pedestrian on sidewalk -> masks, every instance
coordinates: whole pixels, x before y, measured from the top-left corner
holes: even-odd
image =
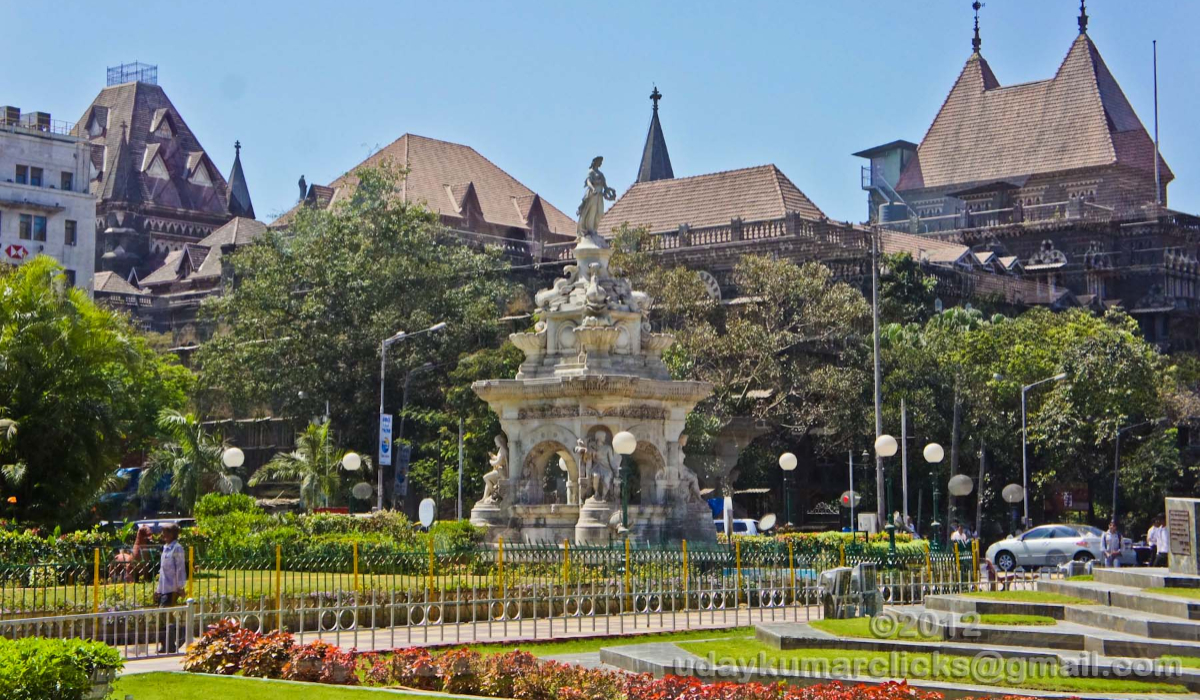
[[[1121,562],[1122,537],[1118,531],[1116,520],[1110,522],[1108,530],[1101,535],[1101,547],[1105,562],[1106,567],[1120,568]]]
[[[156,600],[160,608],[168,608],[176,606],[186,589],[187,579],[186,553],[178,542],[179,526],[174,523],[168,523],[163,528],[160,535],[164,544],[160,564],[160,572],[155,594]],[[175,629],[172,613],[166,613],[160,637],[159,653],[175,653],[173,642]]]

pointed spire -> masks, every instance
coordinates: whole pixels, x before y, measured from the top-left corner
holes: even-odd
[[[1080,14],[1078,19],[1078,23],[1080,34],[1087,34],[1088,18],[1086,11],[1086,0],[1080,0]]]
[[[653,102],[652,117],[645,144],[637,182],[646,182],[665,179],[673,179],[674,175],[658,113],[658,103],[663,97],[655,85],[649,99]]]
[[[235,141],[235,159],[230,174],[228,183],[229,187],[228,210],[231,215],[254,219],[255,214],[240,160],[240,152],[241,146],[240,141]]]
[[[975,0],[972,5],[974,12],[974,36],[972,42],[973,54],[980,54],[981,44],[981,40],[979,28],[979,11],[983,5],[979,0]]]

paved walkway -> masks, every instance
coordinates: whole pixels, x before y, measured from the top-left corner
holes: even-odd
[[[746,608],[709,611],[673,612],[585,617],[481,622],[439,625],[326,631],[297,633],[297,641],[308,643],[319,639],[335,645],[365,651],[384,650],[413,646],[436,646],[464,644],[541,642],[602,637],[620,637],[668,632],[750,626],[757,623],[806,621],[820,616],[815,606],[781,608]],[[123,674],[181,670],[182,656],[127,660]]]

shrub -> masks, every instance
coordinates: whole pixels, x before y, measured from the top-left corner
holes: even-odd
[[[482,656],[477,652],[464,648],[460,648],[440,654],[434,661],[443,692],[468,694],[476,692],[478,685],[478,678],[482,665]]]
[[[263,510],[257,506],[254,498],[246,494],[237,493],[225,495],[217,493],[207,493],[197,501],[193,512],[198,522],[235,513],[264,514]]]
[[[437,673],[437,668],[428,649],[417,647],[394,650],[391,658],[392,672],[391,677],[393,683],[412,688],[427,690],[436,690],[439,686],[439,679]]]
[[[203,635],[189,646],[186,652],[183,667],[185,671],[229,675],[235,674],[242,666],[246,654],[258,640],[260,636],[257,632],[242,627],[237,619],[224,619],[207,628]]]
[[[480,680],[480,690],[482,695],[494,697],[510,698],[515,697],[515,681],[520,675],[532,672],[538,666],[538,661],[532,654],[518,650],[492,656],[486,660]]]
[[[319,678],[322,683],[341,685],[357,685],[359,681],[356,671],[357,667],[357,657],[353,651],[344,651],[337,647],[329,647],[325,652],[323,669]]]
[[[0,696],[8,700],[82,700],[91,694],[93,676],[108,676],[122,667],[123,661],[117,651],[99,642],[31,637],[12,641],[0,637]]]
[[[252,677],[271,678],[281,678],[284,667],[290,659],[295,644],[293,636],[289,633],[281,631],[274,631],[259,637],[252,643],[242,659],[241,668],[243,675]]]

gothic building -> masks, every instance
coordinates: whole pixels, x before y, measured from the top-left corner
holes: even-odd
[[[873,224],[930,240],[969,246],[973,254],[1017,261],[1013,273],[1054,305],[1084,305],[1099,310],[1117,305],[1136,317],[1147,338],[1167,350],[1195,350],[1200,328],[1200,269],[1195,248],[1200,219],[1167,209],[1167,187],[1174,176],[1087,32],[1088,16],[1081,4],[1077,35],[1053,78],[1004,87],[982,54],[977,4],[971,54],[919,146],[902,140],[856,153],[871,162],[863,170],[863,188],[869,192],[869,218]]]
[[[240,161],[240,148],[235,144],[235,156],[228,182],[157,81],[157,67],[138,63],[109,68],[107,85],[84,111],[72,134],[90,141],[90,189],[97,197],[97,271],[114,271],[136,288],[139,279],[161,266],[169,253],[182,250],[186,245],[200,241],[236,216],[254,218],[254,211]]]

